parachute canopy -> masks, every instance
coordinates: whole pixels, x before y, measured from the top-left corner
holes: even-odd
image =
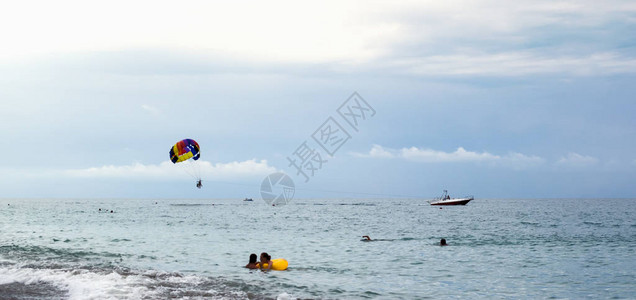
[[[179,163],[190,159],[194,160],[198,160],[200,157],[200,149],[199,145],[195,140],[191,139],[185,139],[178,142],[171,148],[170,153],[170,158],[173,163]]]

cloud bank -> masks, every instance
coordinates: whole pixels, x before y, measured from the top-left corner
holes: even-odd
[[[259,160],[252,159],[239,162],[219,163],[213,164],[207,161],[198,161],[191,164],[187,162],[177,164],[167,161],[162,162],[159,164],[148,164],[134,163],[130,165],[107,165],[99,167],[66,170],[62,172],[65,176],[80,178],[114,178],[137,179],[173,179],[183,177],[188,178],[188,174],[195,175],[199,175],[206,179],[231,179],[246,178],[258,176],[265,176],[278,170],[268,164],[267,160]]]
[[[486,163],[518,169],[522,169],[543,164],[546,160],[537,156],[513,152],[503,155],[497,155],[486,152],[479,152],[469,151],[460,146],[454,152],[447,152],[430,149],[412,147],[408,148],[396,149],[385,148],[379,145],[374,145],[368,153],[351,153],[353,156],[369,158],[397,158],[415,162],[426,163]]]
[[[364,158],[401,159],[414,162],[425,163],[485,163],[490,165],[508,167],[515,169],[524,169],[545,164],[547,160],[539,156],[513,152],[503,155],[498,155],[487,152],[481,152],[469,151],[462,147],[458,147],[455,151],[447,152],[424,148],[412,147],[408,148],[394,149],[386,148],[376,144],[366,153],[350,152],[352,156]],[[553,165],[559,168],[573,169],[580,168],[587,168],[601,165],[601,160],[595,157],[584,155],[575,152],[571,152],[555,161]],[[615,161],[608,161],[605,166],[615,166],[619,163]],[[636,166],[636,159],[631,164]]]
[[[247,11],[244,2],[189,1],[187,5],[176,5],[168,1],[113,1],[99,5],[74,1],[62,0],[53,2],[41,2],[38,6],[43,13],[35,15],[30,2],[13,1],[0,14],[0,32],[5,42],[0,51],[0,57],[10,61],[18,57],[56,53],[114,52],[126,49],[160,49],[182,53],[199,49],[214,57],[251,63],[294,64],[332,63],[333,69],[378,68],[382,71],[430,76],[519,76],[549,73],[577,75],[636,73],[636,58],[626,45],[636,26],[636,5],[631,1],[614,0],[602,1],[518,1],[507,3],[495,1],[403,1],[398,5],[389,1],[322,1],[314,5],[307,5],[289,0],[275,0],[264,3],[251,2]],[[144,15],[144,23],[139,22],[137,15]],[[153,7],[153,14],[146,14],[148,7]]]
[[[582,155],[577,153],[571,152],[566,155],[558,160],[555,165],[559,166],[570,167],[587,167],[596,165],[599,163],[599,159],[591,156]]]
[[[628,57],[615,52],[597,53],[586,55],[572,55],[550,56],[538,51],[486,53],[427,56],[394,61],[394,66],[408,73],[420,75],[469,76],[522,76],[540,74],[566,74],[575,76],[598,75],[605,75],[636,72],[636,58]]]

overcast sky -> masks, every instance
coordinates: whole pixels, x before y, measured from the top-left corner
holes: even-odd
[[[433,197],[448,188],[452,195],[473,194],[478,198],[636,197],[636,3],[632,1],[259,1],[112,1],[97,3],[82,1],[16,1],[3,4],[0,14],[0,145],[5,154],[0,166],[0,197],[258,198],[261,181],[272,172],[285,171],[296,182],[296,198],[394,196]],[[187,137],[197,140],[202,148],[199,166],[205,186],[199,191],[183,168],[169,162],[168,152],[174,143]],[[313,139],[330,119],[349,134],[332,156]],[[307,181],[289,162],[305,144],[312,153],[321,153],[322,164]],[[353,127],[338,111],[355,91],[368,113]]]

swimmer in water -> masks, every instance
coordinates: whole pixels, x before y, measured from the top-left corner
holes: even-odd
[[[271,260],[271,256],[265,252],[262,252],[260,256],[260,261],[259,268],[262,269],[264,268],[262,267],[266,264],[268,265],[266,269],[266,270],[270,270],[272,267],[273,263]]]
[[[380,241],[395,241],[395,239],[372,239],[367,235],[361,237],[363,237],[363,239],[361,239],[361,241],[366,242],[375,241],[373,242]]]
[[[245,267],[249,269],[259,269],[259,264],[257,261],[257,255],[255,254],[251,254],[249,260],[249,262]]]
[[[446,241],[443,237],[440,242],[440,246],[447,246],[447,245]]]

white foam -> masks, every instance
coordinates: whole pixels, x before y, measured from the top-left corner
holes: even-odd
[[[186,275],[149,270],[142,273],[131,273],[122,275],[114,271],[103,272],[80,269],[67,270],[59,269],[42,269],[10,267],[0,267],[0,284],[21,283],[27,285],[41,283],[48,283],[60,289],[68,291],[68,296],[70,300],[81,299],[156,299],[165,298],[167,293],[179,295],[179,291],[167,290],[162,287],[164,283],[171,287],[183,285],[184,291],[205,282],[204,278],[193,275]],[[240,291],[226,291],[222,293],[211,289],[203,291],[214,296],[204,297],[215,299],[236,298],[247,299],[247,293]],[[201,297],[193,297],[197,300]]]
[[[285,292],[283,292],[277,296],[277,300],[295,300],[298,299],[292,296],[292,295]]]
[[[122,276],[114,272],[106,274],[101,274],[85,270],[62,270],[19,268],[0,268],[0,284],[7,284],[15,282],[22,283],[27,285],[41,282],[45,282],[53,285],[68,292],[69,299],[139,299],[155,294],[142,284],[145,282],[143,276],[137,275]]]

